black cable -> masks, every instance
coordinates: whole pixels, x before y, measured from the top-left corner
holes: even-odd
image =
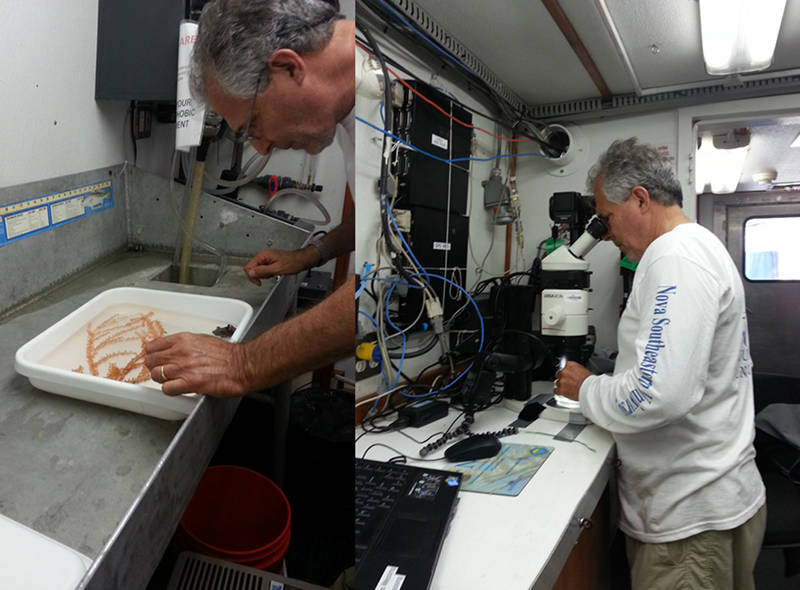
[[[450,100],[459,107],[470,112],[500,125],[512,132],[521,119],[516,119],[515,123],[507,119],[501,119],[487,114],[462,102],[456,98],[449,96]],[[401,64],[388,56],[384,55],[384,60],[410,78],[423,83],[428,84],[427,82],[415,74],[411,72]],[[544,140],[531,134],[520,132],[523,135],[541,146],[560,153],[561,150]],[[366,45],[365,41],[356,37],[357,41]]]
[[[439,360],[438,360],[423,368],[419,373],[417,377],[414,381],[417,382],[420,380],[425,372],[434,367],[441,364]]]
[[[138,153],[137,142],[135,134],[135,101],[131,100],[129,109],[130,115],[130,133],[133,146],[134,158],[133,162],[135,167],[137,161]]]
[[[390,357],[390,361],[389,361],[393,369],[399,373],[401,377],[407,381],[408,383],[412,383],[412,380],[406,373],[399,369],[397,365],[391,360],[391,355]]]
[[[457,67],[461,62],[450,51],[428,36],[423,34],[422,31],[410,30],[392,13],[377,3],[369,0],[362,0],[361,4],[366,6],[379,18],[411,42],[423,48],[434,56],[440,62],[449,67]],[[484,93],[499,106],[501,102],[508,108],[509,106],[492,88],[473,72],[460,68],[456,71]],[[424,39],[441,50],[441,55],[423,44],[419,44],[419,39]],[[450,61],[443,59],[443,55],[449,57]],[[516,119],[520,117],[516,116],[508,119]]]
[[[412,282],[410,275],[400,262],[401,258],[395,248],[390,236],[388,215],[388,164],[385,156],[386,152],[388,134],[392,134],[392,117],[388,111],[392,106],[391,93],[391,83],[383,55],[373,36],[363,24],[357,21],[356,25],[366,38],[369,45],[380,64],[384,80],[384,102],[387,112],[384,118],[384,131],[382,143],[379,189],[382,234],[393,265],[401,276],[408,282]]]
[[[454,71],[466,79],[470,86],[474,86],[488,96],[505,116],[507,120],[499,122],[512,130],[516,130],[522,122],[530,123],[536,121],[525,116],[528,108],[523,106],[520,110],[512,105],[474,72],[456,66],[463,65],[462,60],[429,36],[418,29],[410,30],[390,11],[370,0],[363,0],[359,3],[366,6],[375,16],[383,21],[412,43],[418,46],[418,40],[421,38],[439,48],[441,55],[423,44],[421,46],[445,66],[454,67]],[[541,145],[560,152],[546,141],[533,134],[527,133],[522,128],[521,133]],[[443,59],[442,55],[447,56],[453,63]]]
[[[402,458],[404,463],[407,458],[408,457],[396,449],[385,444],[381,443],[374,443],[368,447],[363,453],[361,459],[366,458],[367,453],[374,447],[383,447],[393,451],[398,454],[397,457]],[[395,457],[391,457],[387,462],[394,462]]]
[[[398,429],[398,433],[404,436],[417,444],[425,444],[432,439],[443,434],[443,432],[438,432],[431,435],[425,439],[421,440],[418,440],[406,433],[403,429]]]
[[[473,113],[505,127],[511,131],[508,120],[502,120],[487,114],[475,108],[465,104],[457,99],[450,97],[456,105]],[[414,80],[427,83],[427,82],[415,74],[411,72],[404,66],[397,61],[388,56],[384,55],[384,58],[386,62],[395,68],[401,70],[401,72]],[[356,40],[362,44],[366,44],[366,41],[356,36]]]

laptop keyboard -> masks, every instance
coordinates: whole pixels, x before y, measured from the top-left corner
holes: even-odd
[[[356,458],[355,483],[355,535],[356,545],[355,550],[356,565],[372,542],[376,532],[385,520],[401,493],[407,489],[411,473],[404,465],[369,461]]]

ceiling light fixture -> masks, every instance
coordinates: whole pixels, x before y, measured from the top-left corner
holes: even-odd
[[[706,71],[711,75],[726,75],[759,71],[767,68],[771,65],[785,6],[786,0],[699,0],[702,45]]]
[[[724,134],[712,135],[704,135],[696,153],[696,175],[695,182],[697,194],[704,192],[706,185],[710,184],[711,192],[715,194],[727,194],[736,192],[742,173],[749,148],[750,134],[747,129],[736,129]]]

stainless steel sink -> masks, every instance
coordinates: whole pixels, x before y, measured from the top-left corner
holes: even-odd
[[[188,284],[199,286],[208,287],[214,286],[218,278],[219,268],[216,264],[189,264],[189,279]],[[151,280],[165,282],[178,283],[179,269],[178,265],[170,265],[154,276]]]

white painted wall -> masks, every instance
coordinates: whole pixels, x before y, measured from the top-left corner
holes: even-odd
[[[116,164],[123,162],[123,121],[127,104],[113,101],[94,101],[98,0],[78,2],[54,2],[43,0],[1,0],[0,5],[0,107],[5,123],[0,143],[0,188]]]

